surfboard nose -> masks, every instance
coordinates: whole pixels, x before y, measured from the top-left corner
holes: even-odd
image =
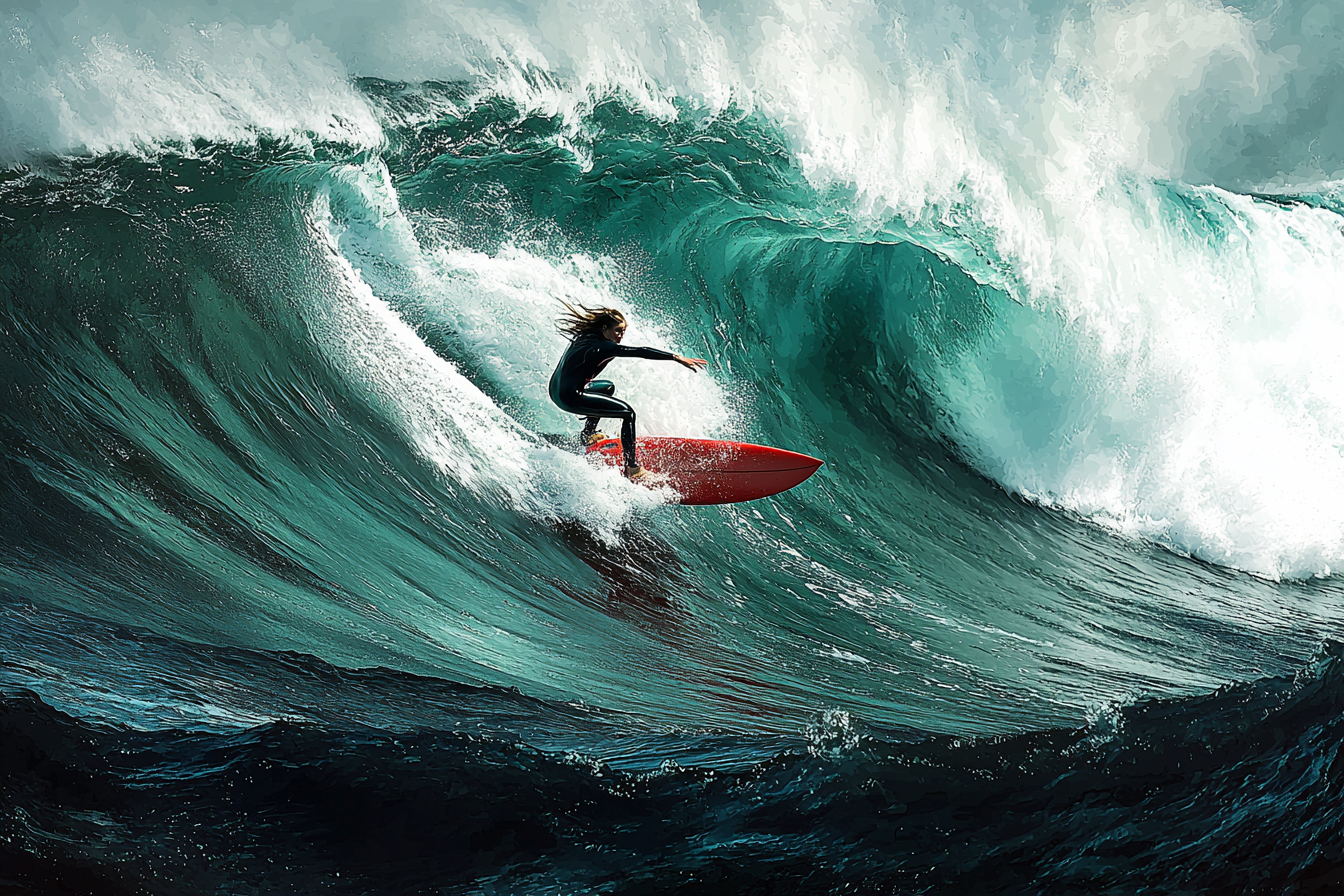
[[[823,460],[804,454],[783,449],[772,449],[783,454],[798,463],[799,468],[809,467],[813,473],[824,464]]]

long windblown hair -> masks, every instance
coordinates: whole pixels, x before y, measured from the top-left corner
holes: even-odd
[[[576,307],[560,299],[566,310],[557,321],[557,328],[560,333],[572,339],[587,335],[601,335],[607,328],[626,323],[625,317],[621,311],[613,308],[580,306]]]

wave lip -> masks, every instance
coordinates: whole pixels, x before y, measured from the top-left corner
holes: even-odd
[[[250,25],[226,15],[221,22],[209,7],[148,10],[140,4],[80,4],[64,16],[41,10],[0,15],[6,58],[0,69],[0,162],[11,164],[46,155],[154,152],[166,146],[189,150],[199,142],[234,145],[270,138],[306,145],[319,141],[370,149],[383,145],[382,129],[369,105],[356,90],[344,65],[318,38],[303,38],[286,21],[272,19],[268,25]]]

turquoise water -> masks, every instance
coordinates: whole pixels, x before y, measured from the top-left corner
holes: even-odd
[[[1182,792],[1141,811],[1206,806],[1107,872],[1129,882],[1189,864],[1182,842],[1243,796],[1248,826],[1334,767],[1230,797],[1200,780],[1236,781],[1237,758],[1196,744],[1224,737],[1268,755],[1258,725],[1275,712],[1296,712],[1303,742],[1329,737],[1344,554],[1344,418],[1337,281],[1344,259],[1339,190],[1287,141],[1273,170],[1256,170],[1148,94],[1117,94],[1109,49],[1068,70],[1085,10],[1097,35],[1151,21],[1109,6],[971,22],[881,6],[807,12],[826,34],[876,34],[848,57],[789,16],[728,19],[669,9],[627,21],[709,42],[616,67],[622,42],[556,49],[547,70],[503,22],[530,21],[546,35],[554,9],[461,16],[443,69],[391,19],[341,43],[299,7],[262,29],[241,6],[193,37],[212,13],[187,11],[128,26],[84,14],[64,20],[80,51],[67,58],[39,11],[7,13],[14,53],[4,76],[9,167],[0,175],[4,500],[0,561],[8,730],[88,730],[110,750],[179,751],[203,789],[230,765],[192,765],[213,750],[322,769],[332,754],[357,756],[395,787],[417,788],[397,737],[415,731],[440,790],[476,760],[443,759],[461,730],[532,757],[498,822],[516,833],[453,859],[476,871],[407,873],[393,891],[502,885],[512,891],[603,890],[625,854],[659,887],[687,886],[747,848],[746,879],[804,892],[920,885],[900,876],[918,864],[935,891],[970,879],[934,875],[936,845],[827,820],[830,840],[770,836],[749,807],[763,799],[801,832],[824,801],[885,781],[872,825],[890,825],[890,806],[965,832],[967,857],[1006,848],[1003,829],[942,820],[894,769],[927,763],[995,784],[1012,824],[1029,825],[1043,780],[1072,775],[1086,788],[1139,786],[1169,742],[1199,731]],[[634,360],[609,369],[648,433],[744,439],[825,459],[808,483],[772,499],[725,507],[674,506],[548,440],[579,426],[545,400],[545,382],[565,343],[553,327],[561,300],[625,308],[630,341],[710,359],[706,374]],[[274,846],[295,871],[283,879],[243,860],[186,878],[194,890],[334,886],[340,851]],[[70,819],[7,826],[29,880],[70,881],[91,855]],[[1256,51],[1248,12],[1190,6],[1178,22],[1206,65]],[[1279,882],[1317,880],[1312,831],[1338,822],[1315,802],[1274,821],[1285,846],[1258,865]],[[1062,851],[1020,860],[1050,886],[1081,885],[1096,847],[1085,836]],[[1269,125],[1246,98],[1275,84],[1232,80],[1242,92],[1206,117],[1250,146]],[[166,832],[128,810],[129,880],[151,880]],[[236,806],[187,800],[211,851],[238,853]],[[614,846],[593,830],[640,827],[608,799],[640,796],[668,842]],[[110,769],[77,754],[62,759],[121,788],[142,776],[178,800],[165,769]],[[1031,64],[1001,72],[982,49],[1006,33]],[[1088,138],[1142,114],[1148,142],[1098,144]],[[556,821],[571,788],[591,811],[579,834]],[[316,816],[363,817],[367,803],[345,791]],[[66,104],[43,106],[37,61]],[[527,814],[528,789],[551,795],[542,821]],[[1103,840],[1119,808],[1081,821]],[[362,857],[346,879],[376,880],[378,861]],[[794,855],[830,870],[813,880],[784,861]],[[446,41],[446,10],[417,25]],[[407,41],[405,55],[378,56],[390,33]],[[1030,875],[983,887],[1031,893]],[[1030,22],[1055,49],[1018,42]],[[556,843],[607,855],[587,866]],[[74,846],[41,847],[44,823]],[[513,41],[487,66],[489,35]],[[657,859],[703,838],[705,853]],[[926,51],[951,40],[941,69]]]

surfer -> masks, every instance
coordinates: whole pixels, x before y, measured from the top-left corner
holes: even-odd
[[[588,446],[607,437],[595,430],[601,418],[618,418],[622,420],[620,436],[627,478],[638,480],[648,475],[638,464],[635,450],[636,414],[632,405],[614,397],[615,385],[609,381],[594,379],[614,357],[631,357],[658,360],[673,360],[694,371],[706,365],[705,359],[685,357],[654,348],[620,345],[628,325],[621,311],[611,308],[574,307],[564,302],[567,312],[558,320],[557,329],[572,340],[549,380],[549,395],[561,410],[588,418],[580,439]]]

